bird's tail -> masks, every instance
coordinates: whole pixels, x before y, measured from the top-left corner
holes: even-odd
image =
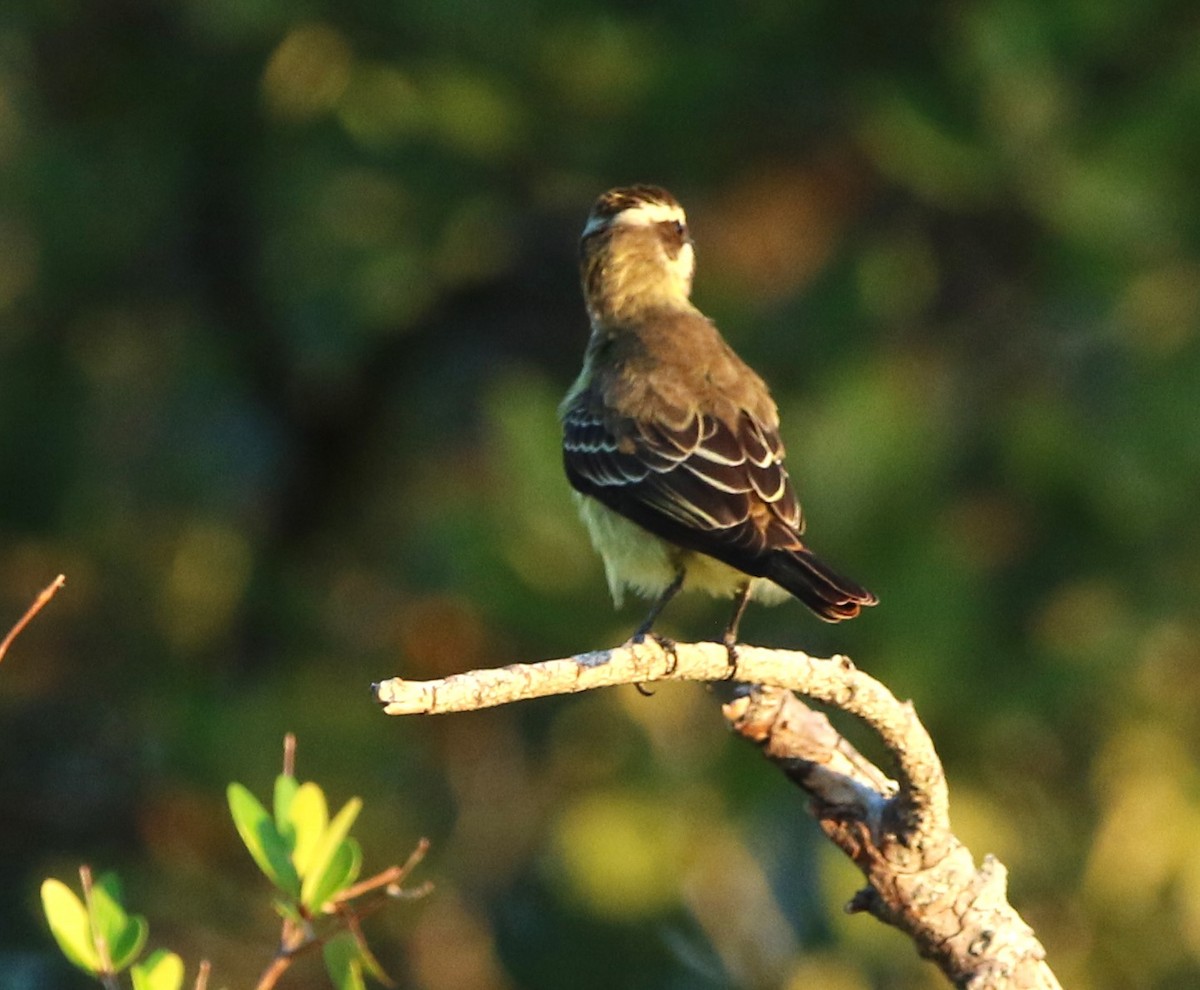
[[[877,597],[853,581],[838,574],[806,548],[795,550],[779,550],[772,555],[765,576],[785,589],[825,621],[836,622],[855,617],[863,607],[877,604]]]

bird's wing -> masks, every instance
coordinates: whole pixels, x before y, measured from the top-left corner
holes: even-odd
[[[803,518],[782,459],[782,447],[776,430],[743,411],[732,425],[710,415],[696,413],[681,427],[608,416],[582,401],[568,409],[564,417],[564,461],[569,479],[576,488],[663,538],[721,559],[751,574],[757,570],[753,561],[768,550],[800,550]]]

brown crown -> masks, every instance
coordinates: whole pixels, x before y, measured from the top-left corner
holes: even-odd
[[[658,204],[680,208],[680,204],[669,191],[660,187],[649,185],[636,185],[612,189],[600,196],[592,207],[589,217],[596,218],[611,219],[626,209],[648,203]]]

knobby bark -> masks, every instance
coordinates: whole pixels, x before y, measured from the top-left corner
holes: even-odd
[[[372,686],[378,701],[392,715],[444,714],[620,684],[643,684],[661,680],[731,681],[736,685],[723,713],[734,731],[754,744],[809,796],[811,810],[823,831],[860,869],[868,882],[851,900],[847,909],[870,914],[908,934],[920,954],[937,964],[955,986],[977,990],[1060,987],[1032,930],[1007,901],[1005,867],[988,855],[980,866],[951,830],[948,791],[942,766],[930,738],[913,709],[841,655],[822,660],[800,652],[740,646],[733,667],[723,644],[676,644],[669,650],[649,639],[644,643],[560,659],[473,671],[431,681],[388,680]],[[836,731],[825,715],[807,706],[797,695],[840,709],[862,720],[877,734],[895,761],[895,780],[862,756]]]

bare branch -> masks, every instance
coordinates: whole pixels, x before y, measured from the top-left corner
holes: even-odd
[[[65,575],[59,574],[47,587],[42,590],[24,614],[10,630],[0,643],[0,661],[3,661],[5,655],[11,644],[27,625],[50,600],[65,583]]]
[[[295,958],[295,953],[280,951],[273,959],[261,975],[254,990],[273,990],[281,977],[291,966]],[[316,942],[307,944],[305,948],[310,948],[316,945]]]
[[[824,832],[860,867],[869,885],[849,902],[849,911],[865,911],[909,934],[921,955],[934,961],[956,986],[976,990],[1022,987],[1052,990],[1060,986],[1044,960],[1044,948],[1006,899],[1005,868],[989,855],[977,869],[970,852],[951,832],[946,777],[931,740],[910,703],[898,701],[887,688],[841,656],[821,660],[800,652],[740,646],[732,669],[723,644],[676,644],[670,653],[651,641],[567,658],[470,672],[424,683],[396,678],[374,685],[375,696],[388,714],[437,714],[472,710],[529,699],[621,684],[642,684],[659,680],[737,681],[737,697],[723,708],[729,722],[810,795],[813,813]],[[860,754],[833,727],[825,716],[800,702],[793,691],[858,717],[878,735],[895,761],[895,782]]]
[[[295,775],[296,741],[295,733],[289,732],[284,735],[282,766],[281,774],[290,777]]]
[[[928,819],[928,827],[947,827],[948,797],[943,771],[930,739],[909,704],[900,704],[884,686],[859,670],[844,656],[821,660],[802,652],[739,646],[735,668],[731,668],[725,646],[716,643],[676,644],[673,655],[649,638],[643,643],[566,658],[474,671],[424,683],[396,678],[373,686],[386,714],[438,714],[474,710],[533,698],[571,693],[620,684],[642,684],[658,680],[735,681],[794,690],[855,715],[872,727],[898,761],[904,810],[915,826]]]
[[[282,926],[281,941],[276,954],[261,975],[255,986],[255,990],[273,990],[279,980],[299,956],[322,945],[324,940],[315,937],[309,928],[285,919]]]

